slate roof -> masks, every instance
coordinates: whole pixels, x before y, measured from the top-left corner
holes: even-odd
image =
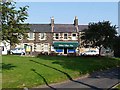
[[[70,32],[76,32],[76,29],[74,25],[72,24],[54,24],[54,32],[67,32],[65,33]],[[30,24],[29,27],[30,27],[30,31],[32,32],[36,31],[34,32],[51,32],[51,25],[49,24]],[[78,26],[79,30],[80,31],[85,30],[83,29],[88,28],[88,25],[80,25]]]
[[[80,25],[78,26],[79,30],[79,31],[83,31],[84,29],[88,29],[88,25]]]
[[[30,27],[30,31],[35,32],[33,31],[38,32],[51,32],[51,28],[50,24],[30,24],[29,27]]]
[[[76,29],[74,25],[72,24],[55,24],[54,27],[54,32],[76,32]]]

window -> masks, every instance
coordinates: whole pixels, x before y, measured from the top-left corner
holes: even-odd
[[[22,40],[23,39],[23,35],[21,34],[19,34],[18,37],[19,40]]]
[[[36,51],[39,51],[37,52],[42,51],[42,45],[40,44],[36,44]]]
[[[32,39],[33,41],[34,37],[34,33],[31,32],[29,33],[28,34],[29,39]]]
[[[44,52],[47,52],[49,49],[48,44],[44,44]]]
[[[74,37],[76,37],[76,34],[71,35]]]
[[[45,40],[46,38],[46,33],[40,33],[40,40]]]
[[[4,46],[0,46],[0,50],[3,51],[4,51]]]
[[[64,39],[68,39],[68,34],[66,32],[64,35]]]
[[[72,40],[76,40],[77,39],[77,35],[78,34],[74,33],[72,35]]]
[[[49,44],[47,43],[44,43],[40,44],[36,44],[36,51],[41,52],[48,52],[49,50]]]
[[[54,39],[59,39],[59,35],[60,37],[59,33],[54,33]]]

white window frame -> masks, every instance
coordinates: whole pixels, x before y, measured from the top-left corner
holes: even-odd
[[[49,44],[48,43],[44,43],[43,51],[45,52],[49,52]],[[47,46],[47,47],[46,48],[46,46]]]
[[[35,38],[34,39],[35,33],[31,32],[29,32],[28,35],[28,40],[34,40]],[[33,38],[30,38],[30,33],[34,34],[33,35]]]
[[[72,40],[77,40],[77,33],[72,33],[72,34],[71,38],[72,36]],[[73,34],[76,34],[76,39],[73,39]]]
[[[39,40],[47,40],[46,39],[46,33],[39,33]],[[41,38],[41,34],[44,34],[44,38],[42,39]]]
[[[68,33],[63,33],[63,38],[64,40],[68,40],[69,36],[68,38]],[[64,35],[67,34],[67,39],[65,39]]]
[[[59,40],[60,38],[60,33],[54,33],[54,37],[53,35],[54,39],[55,40]],[[56,34],[58,34],[58,39],[56,39]]]
[[[34,51],[41,52],[42,50],[42,44],[36,44],[36,50]]]
[[[18,40],[22,40],[23,39],[23,35],[19,34],[21,35],[18,35]]]

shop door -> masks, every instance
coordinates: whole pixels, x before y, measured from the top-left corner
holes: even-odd
[[[64,54],[67,54],[67,48],[64,48]]]

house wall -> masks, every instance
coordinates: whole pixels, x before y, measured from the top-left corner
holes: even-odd
[[[78,42],[78,33],[75,33],[67,32],[68,36],[68,39],[64,39],[64,33],[59,33],[59,35],[60,35],[58,40],[57,41],[54,37],[54,33],[56,32],[52,33],[54,32],[47,32],[46,35],[46,39],[44,40],[40,40],[39,37],[40,37],[39,32],[37,34],[37,31],[34,35],[34,39],[32,40],[27,39],[21,40],[19,41],[22,42],[15,47],[20,47],[24,48],[25,43],[26,44],[32,46],[32,52],[34,52],[38,54],[41,52],[43,53],[46,52],[50,53],[51,51],[55,51],[55,48],[53,46],[53,42],[55,41],[58,42],[56,41],[60,42],[58,41],[71,42]],[[76,34],[76,38],[77,36],[76,40],[74,39],[73,41],[72,37],[72,34]],[[45,47],[47,44],[48,50],[49,51],[45,50]],[[78,52],[79,50],[79,48],[77,48],[74,50]],[[64,53],[63,51],[62,53]]]
[[[75,33],[67,32],[65,33],[57,33],[60,35],[59,38],[60,39],[55,39],[54,33],[55,34],[54,32],[53,36],[53,41],[65,41],[65,42],[69,41],[78,41],[78,33]],[[76,39],[73,40],[72,38],[72,34],[76,34],[77,35],[77,39],[75,40]],[[64,39],[64,34],[68,34],[68,39]]]
[[[0,56],[2,54],[3,55],[7,55],[9,50],[10,50],[10,44],[8,42],[4,41],[3,41],[1,42],[0,43]]]
[[[40,36],[39,32],[34,34],[34,39],[32,40],[28,39],[20,40],[20,44],[17,44],[16,47],[19,47],[24,48],[25,44],[32,46],[32,53],[33,51],[35,55],[35,53],[38,54],[41,52],[44,53],[45,52],[50,53],[51,49],[51,46],[53,42],[53,33],[49,32],[50,33],[46,33],[46,37],[45,40],[40,40]],[[48,51],[47,49],[48,47]]]
[[[65,33],[66,32],[62,33],[62,32],[57,34],[59,34],[59,39],[55,39],[55,34],[58,32],[54,32],[53,41],[54,42],[78,42],[78,33],[74,32],[75,33],[69,32],[67,32]],[[51,51],[53,51],[59,54],[65,54],[64,51],[65,51],[64,47],[60,49],[58,49],[53,46],[51,46]],[[70,52],[70,48],[68,46],[67,51],[67,53],[76,53],[77,52],[78,54],[78,48],[73,48],[73,51]],[[64,39],[64,34],[68,34],[68,39]],[[73,39],[72,36],[74,34],[76,34],[76,39]]]

